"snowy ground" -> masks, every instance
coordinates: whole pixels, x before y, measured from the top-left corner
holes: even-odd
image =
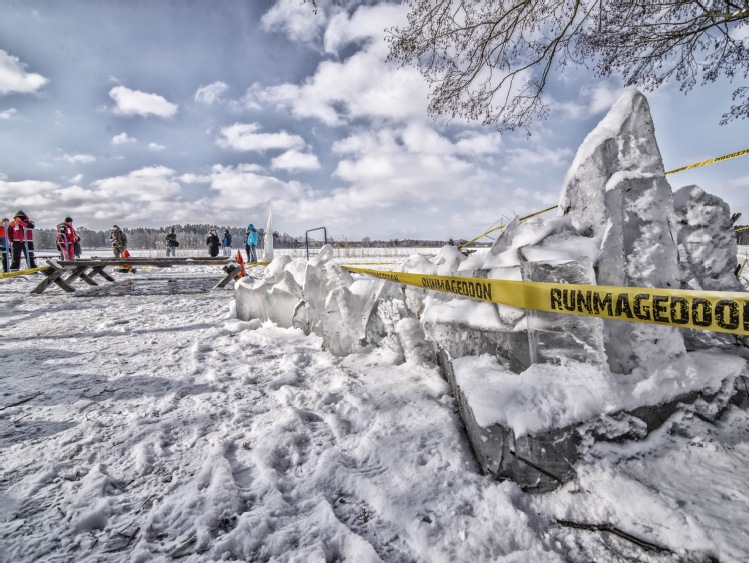
[[[642,443],[596,445],[577,479],[552,494],[529,497],[511,483],[498,483],[479,473],[447,386],[434,365],[397,364],[382,350],[337,359],[321,349],[319,338],[257,322],[239,322],[232,316],[233,291],[209,291],[221,272],[209,267],[117,274],[118,284],[68,295],[53,287],[40,296],[28,295],[40,276],[0,281],[2,388],[0,395],[0,561],[380,561],[710,561],[749,561],[749,414],[734,407],[717,426],[679,413]],[[557,520],[611,525],[676,553],[655,553],[611,533],[562,527]]]

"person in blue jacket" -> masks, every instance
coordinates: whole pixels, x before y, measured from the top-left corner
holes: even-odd
[[[230,257],[232,252],[232,237],[229,230],[225,229],[221,243],[223,256]]]
[[[253,224],[248,224],[246,231],[246,250],[249,263],[257,263],[257,258],[256,249],[258,241],[258,233],[255,228]]]

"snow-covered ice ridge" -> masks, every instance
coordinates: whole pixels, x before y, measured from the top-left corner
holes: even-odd
[[[591,437],[619,439],[648,435],[684,402],[697,410],[710,397],[702,415],[714,418],[747,394],[740,384],[749,352],[743,339],[727,335],[646,324],[526,311],[502,305],[472,301],[374,279],[354,277],[333,260],[333,251],[329,246],[311,261],[280,256],[268,267],[262,279],[242,281],[236,289],[237,315],[242,319],[262,319],[322,336],[324,348],[341,357],[377,346],[392,351],[401,361],[431,364],[437,356],[449,380],[483,469],[499,478],[515,480],[527,490],[547,491],[576,476],[575,462],[585,455]],[[416,254],[400,264],[396,271],[447,276],[601,285],[743,291],[736,274],[737,250],[728,204],[697,186],[686,186],[674,192],[665,177],[646,98],[634,89],[624,93],[580,148],[565,181],[560,200],[560,217],[511,222],[487,253],[464,256],[454,247],[443,247],[434,259]]]

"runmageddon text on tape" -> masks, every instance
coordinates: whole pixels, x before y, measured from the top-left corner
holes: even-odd
[[[714,331],[749,335],[749,294],[737,292],[700,291],[629,287],[603,286],[465,278],[382,271],[350,267],[346,266],[349,271],[376,277],[381,279],[484,301],[538,311],[569,314]]]

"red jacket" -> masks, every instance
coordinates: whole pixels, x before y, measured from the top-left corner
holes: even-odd
[[[62,234],[65,238],[65,242],[68,244],[73,244],[77,239],[77,234],[74,229],[71,223],[65,222],[58,225],[58,234]]]
[[[8,237],[9,241],[14,242],[14,241],[23,242],[27,240],[29,241],[33,241],[33,223],[27,219],[27,222],[19,218],[14,218],[14,221],[10,223],[9,228]]]

